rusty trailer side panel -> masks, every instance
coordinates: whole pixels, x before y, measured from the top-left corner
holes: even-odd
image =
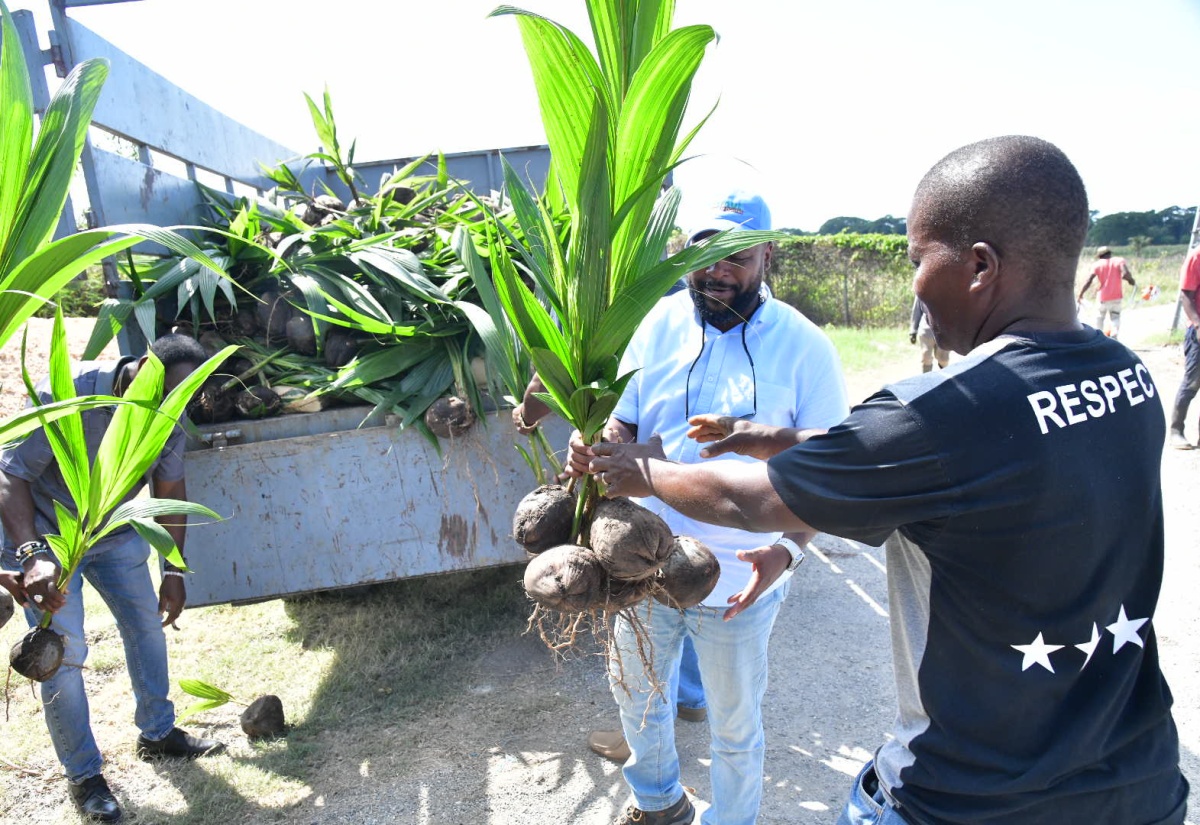
[[[226,521],[190,527],[187,540],[189,606],[242,602],[523,561],[526,553],[511,537],[511,518],[518,502],[535,484],[532,473],[514,447],[516,438],[505,410],[458,438],[441,442],[441,456],[417,430],[382,426],[321,431],[323,422],[336,428],[367,410],[341,410],[262,421],[264,433],[256,432],[259,422],[243,422],[209,428],[208,437],[228,446],[189,449],[185,457],[189,498],[217,510]],[[552,444],[567,444],[566,425],[554,418],[549,435]],[[287,432],[293,421],[299,435]]]

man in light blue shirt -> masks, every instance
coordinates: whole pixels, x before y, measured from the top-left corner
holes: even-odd
[[[690,519],[655,498],[635,499],[667,522],[674,534],[694,536],[714,551],[722,567],[719,582],[702,605],[683,611],[638,606],[638,616],[654,644],[654,674],[614,664],[609,673],[631,755],[622,769],[635,799],[617,825],[684,825],[694,820],[694,809],[683,788],[674,738],[674,708],[653,685],[668,684],[677,666],[685,637],[695,643],[710,721],[712,805],[702,819],[709,825],[753,825],[761,802],[764,749],[761,707],[767,679],[767,644],[773,624],[811,533],[755,533],[714,526]],[[687,437],[690,416],[707,413],[734,416],[785,427],[827,428],[843,420],[848,410],[837,354],[826,336],[795,309],[773,298],[763,279],[775,250],[769,242],[740,252],[688,276],[688,289],[663,299],[648,314],[625,352],[619,373],[636,371],[609,422],[606,440],[637,441],[659,434],[668,458],[684,462],[700,462],[700,445]],[[761,197],[738,190],[719,204],[708,221],[691,232],[690,244],[722,230],[770,229],[770,212]],[[639,661],[629,621],[619,616],[613,635],[625,663]],[[583,472],[592,455],[577,440],[573,445],[572,472]],[[721,460],[753,461],[743,456],[724,456]]]

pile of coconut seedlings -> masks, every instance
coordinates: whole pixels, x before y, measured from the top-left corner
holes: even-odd
[[[369,194],[340,149],[328,95],[323,110],[308,101],[324,151],[309,157],[332,169],[352,193],[346,202],[330,191],[307,191],[294,168],[281,164],[267,172],[278,186],[260,198],[239,198],[202,187],[212,232],[202,234],[200,246],[230,274],[230,280],[218,279],[189,259],[130,257],[122,264],[136,297],[106,301],[84,357],[94,357],[122,323],[139,323],[147,340],[169,330],[194,336],[212,353],[230,343],[240,347],[204,387],[188,411],[193,421],[204,424],[353,405],[370,404],[375,421],[389,415],[439,437],[460,437],[480,417],[518,390],[528,376],[528,359],[514,366],[525,375],[510,381],[494,361],[474,323],[487,318],[474,277],[459,257],[465,243],[487,271],[490,243],[522,244],[519,227],[486,241],[476,237],[483,223],[513,224],[512,218],[496,214],[497,200],[468,194],[465,183],[449,179],[442,158],[421,158],[381,179],[377,194]]]

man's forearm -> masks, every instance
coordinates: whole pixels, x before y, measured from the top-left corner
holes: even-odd
[[[812,528],[792,513],[780,499],[770,483],[765,463],[746,464],[727,462],[708,464],[681,464],[658,459],[647,459],[646,478],[654,495],[682,514],[702,522],[754,532],[785,531],[791,533],[816,533]]]
[[[182,556],[183,555],[186,537],[187,523],[187,514],[179,514],[165,515],[156,517],[156,521],[168,532]],[[187,500],[186,486],[184,480],[172,482],[154,481],[152,485],[154,497],[165,499]]]
[[[1189,290],[1181,290],[1182,304],[1185,314],[1194,326],[1200,327],[1200,315],[1195,306],[1195,291]]]
[[[5,533],[15,546],[41,538],[36,529],[35,522],[35,509],[29,483],[25,480],[0,471],[0,522],[3,526]]]

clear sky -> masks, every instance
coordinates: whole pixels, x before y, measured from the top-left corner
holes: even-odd
[[[682,167],[676,178],[692,211],[738,180],[761,190],[774,211],[776,226],[815,230],[825,219],[843,214],[867,218],[904,214],[918,178],[940,157],[964,143],[999,134],[1028,133],[1054,141],[1075,161],[1088,187],[1093,208],[1105,213],[1200,203],[1200,61],[1200,0],[738,0],[679,0],[675,24],[708,23],[721,35],[698,74],[690,114],[694,121],[720,102],[692,149],[703,157]],[[299,152],[317,145],[301,92],[318,96],[328,83],[343,141],[358,137],[358,157],[365,160],[544,143],[534,90],[514,19],[485,17],[497,0],[286,0],[142,0],[70,11],[70,15],[200,98]],[[589,37],[583,0],[530,0],[526,5]],[[45,20],[43,0],[15,0],[12,6],[30,8]]]

